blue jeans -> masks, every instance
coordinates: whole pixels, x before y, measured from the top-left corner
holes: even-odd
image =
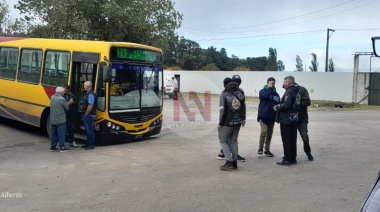
[[[95,115],[83,115],[83,119],[85,128],[87,135],[87,141],[85,146],[90,147],[94,147],[94,121]]]
[[[65,141],[66,129],[66,123],[58,125],[51,125],[51,148],[55,148],[58,142],[60,147],[64,146]]]
[[[66,122],[67,134],[67,139],[65,139],[71,143],[74,141],[74,121],[68,121]]]

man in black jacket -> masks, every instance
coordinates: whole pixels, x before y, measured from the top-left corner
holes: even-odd
[[[226,163],[220,167],[221,170],[225,170],[227,171],[237,169],[238,145],[237,140],[240,128],[242,125],[244,128],[246,117],[245,96],[240,90],[237,82],[232,82],[228,84],[220,97],[220,105],[219,103],[220,112],[218,130],[218,135],[223,151],[225,155]]]
[[[295,85],[299,88],[299,92],[301,96],[301,101],[299,115],[297,127],[304,144],[304,151],[306,154],[309,160],[312,161],[313,159],[309,142],[308,129],[308,109],[307,107],[311,105],[311,101],[307,89],[297,84]]]
[[[287,89],[281,100],[281,103],[275,106],[274,105],[274,110],[278,111],[277,122],[280,123],[280,128],[283,145],[284,151],[284,156],[282,161],[276,164],[283,165],[287,165],[296,164],[297,148],[296,144],[297,140],[297,123],[298,119],[299,105],[296,105],[296,96],[298,92],[298,87],[295,87],[295,80],[293,76],[288,76],[284,78],[283,88]]]
[[[74,94],[70,92],[70,86],[65,86],[64,95],[64,97],[68,103],[70,100],[74,103],[70,104],[69,109],[70,110],[66,111],[66,121],[67,135],[66,140],[69,141],[70,145],[70,147],[78,147],[78,146],[74,140],[74,132],[76,113],[77,109],[77,105],[74,101]]]

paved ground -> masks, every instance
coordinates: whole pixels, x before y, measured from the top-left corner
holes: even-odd
[[[255,120],[257,103],[248,103],[248,123],[239,136],[239,153],[246,157],[247,161],[239,164],[238,170],[233,172],[220,171],[219,167],[225,162],[215,159],[220,146],[217,140],[216,122],[217,116],[217,99],[212,100],[212,117],[204,121],[197,111],[195,104],[188,104],[191,112],[195,112],[195,122],[186,121],[186,115],[181,111],[179,121],[174,121],[173,100],[165,99],[165,126],[159,137],[143,141],[119,145],[97,147],[93,152],[75,148],[65,153],[49,152],[49,140],[45,134],[38,129],[0,119],[0,211],[274,211],[295,212],[358,211],[362,200],[374,180],[379,168],[380,161],[379,123],[380,111],[356,111],[314,110],[310,112],[310,139],[315,161],[309,162],[302,148],[302,142],[298,141],[298,165],[287,167],[279,166],[274,163],[282,157],[282,145],[279,134],[279,126],[276,125],[271,149],[276,157],[272,158],[257,155],[259,125]],[[3,197],[18,192],[22,197]]]

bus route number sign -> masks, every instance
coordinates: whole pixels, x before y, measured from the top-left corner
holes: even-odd
[[[137,61],[146,62],[161,63],[162,61],[162,54],[159,52],[152,51],[148,50],[131,48],[123,47],[111,47],[111,60],[120,60]]]

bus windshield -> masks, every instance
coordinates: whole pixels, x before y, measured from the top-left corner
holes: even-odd
[[[163,68],[159,66],[147,65],[136,65],[116,64],[112,64],[112,74],[110,92],[110,110],[124,110],[146,108],[158,107],[162,106],[162,87]]]

